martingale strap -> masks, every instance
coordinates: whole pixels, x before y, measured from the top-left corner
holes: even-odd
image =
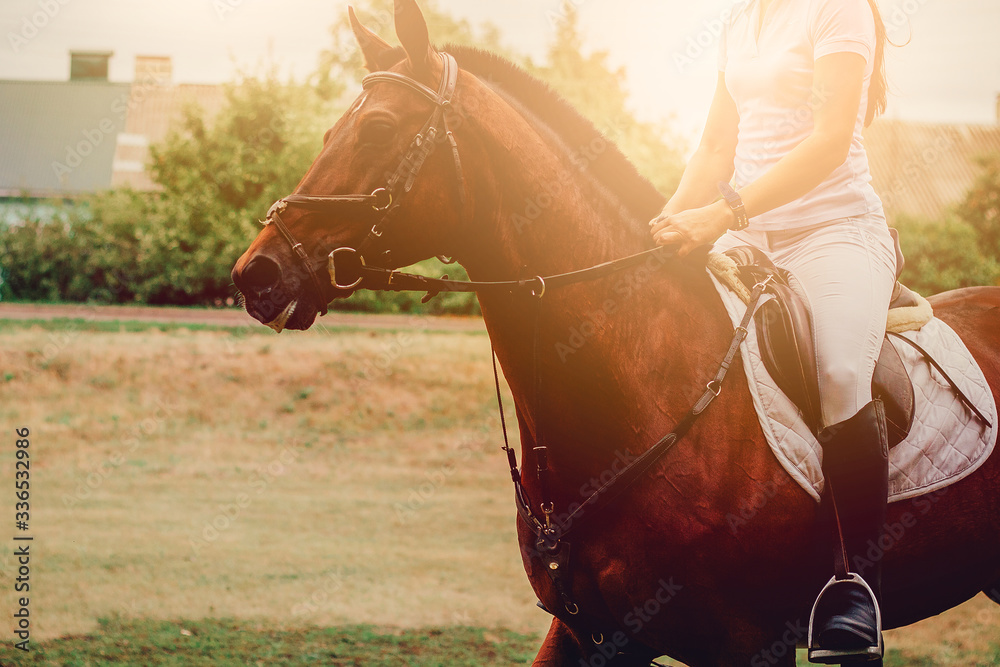
[[[558,548],[558,542],[583,521],[586,516],[593,516],[613,502],[619,495],[630,487],[655,463],[681,440],[694,423],[721,394],[723,382],[743,342],[747,336],[749,324],[758,302],[772,279],[768,278],[755,286],[740,326],[736,328],[728,350],[715,376],[706,386],[706,390],[672,432],[666,435],[595,492],[586,498],[565,520],[548,526],[532,512],[530,503],[518,503],[518,510],[522,517],[540,538],[544,537],[547,548]],[[512,477],[518,487],[517,498],[527,498],[527,494],[521,486],[520,477],[512,472]],[[551,507],[551,498],[543,498],[538,506]]]
[[[706,390],[672,432],[663,437],[565,516],[561,517],[555,514],[555,504],[545,483],[541,485],[542,497],[537,505],[533,504],[523,484],[515,453],[509,442],[500,387],[495,350],[493,354],[494,375],[504,441],[503,449],[507,456],[515,492],[515,504],[520,517],[536,536],[536,549],[568,614],[580,620],[581,611],[570,595],[568,564],[569,558],[569,544],[565,541],[571,531],[610,505],[623,493],[637,482],[643,475],[684,437],[696,421],[721,394],[724,380],[748,334],[748,327],[758,304],[772,278],[768,277],[753,289],[745,314],[715,375],[706,386]],[[545,463],[545,447],[535,448],[540,474]],[[533,506],[541,510],[542,519],[534,512]]]

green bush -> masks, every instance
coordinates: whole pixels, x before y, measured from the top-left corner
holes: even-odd
[[[1000,164],[1000,153],[982,157],[979,161],[983,171],[953,213],[941,221],[919,220],[905,217],[896,221],[906,262],[902,280],[915,289],[926,294],[964,287],[1000,284]]]
[[[3,281],[1,298],[23,300],[194,305],[222,303],[235,294],[229,275],[233,263],[248,243],[232,211],[220,220],[162,196],[123,189],[99,193],[68,213],[66,221],[45,222],[29,220],[4,230],[0,253]]]
[[[992,154],[981,158],[979,162],[983,172],[968,193],[958,210],[960,216],[977,230],[983,243],[984,251],[995,257],[1000,255],[1000,154]]]
[[[32,219],[1,232],[0,265],[3,269],[0,296],[3,300],[58,301],[109,303],[141,303],[153,305],[221,305],[237,296],[229,275],[232,267],[253,236],[242,231],[244,219],[254,220],[248,210],[230,210],[208,215],[197,207],[159,195],[122,189],[105,192],[88,199],[87,205],[68,211],[65,219],[48,222]],[[426,305],[420,303],[423,294],[360,292],[349,300],[336,302],[333,307],[344,310],[400,313],[467,314],[478,313],[478,303],[472,294],[444,293]],[[422,275],[438,277],[446,273],[453,279],[468,279],[464,269],[457,265],[445,267],[435,260],[424,261],[409,270]]]
[[[973,225],[954,215],[940,221],[932,221],[909,218],[897,219],[896,224],[900,234],[901,245],[906,261],[901,280],[908,286],[925,295],[958,288],[981,285],[995,285],[1000,277],[1000,267],[995,256],[984,251],[981,235]]]
[[[23,223],[2,229],[2,242],[0,246],[0,298],[7,300],[14,298],[26,300],[52,301],[65,298],[77,263],[77,248],[73,241],[68,223],[62,220],[44,221],[37,218],[28,218]]]

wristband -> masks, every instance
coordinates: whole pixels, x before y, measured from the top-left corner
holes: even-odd
[[[726,182],[719,182],[718,187],[730,208],[734,213],[736,217],[734,224],[729,227],[730,230],[737,231],[741,231],[745,229],[749,226],[749,219],[746,213],[744,204],[739,194]]]

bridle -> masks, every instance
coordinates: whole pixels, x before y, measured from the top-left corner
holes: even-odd
[[[383,187],[376,188],[369,194],[355,194],[324,196],[291,194],[275,202],[262,222],[264,226],[273,224],[288,244],[308,275],[316,293],[316,302],[321,315],[328,313],[328,302],[324,296],[324,288],[302,243],[293,236],[281,216],[291,205],[322,211],[345,205],[368,205],[381,216],[358,247],[340,247],[330,253],[328,264],[333,286],[339,290],[350,291],[358,288],[364,277],[360,277],[348,284],[341,284],[337,279],[335,265],[338,256],[352,255],[361,267],[367,266],[365,255],[384,234],[404,195],[410,192],[422,167],[435,148],[442,134],[449,142],[455,167],[459,197],[462,209],[466,209],[465,179],[457,144],[448,119],[458,82],[459,68],[454,57],[446,53],[439,53],[444,68],[437,92],[409,76],[393,72],[375,72],[362,79],[363,90],[367,90],[377,83],[392,83],[403,86],[421,95],[434,104],[434,110],[422,128],[411,142],[400,163]],[[374,256],[374,263],[391,263],[391,250],[385,249]]]

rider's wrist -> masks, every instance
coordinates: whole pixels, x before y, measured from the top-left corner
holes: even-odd
[[[719,182],[718,187],[720,192],[723,196],[725,203],[731,211],[733,220],[728,228],[733,231],[741,231],[749,225],[749,219],[742,199],[729,183],[723,182]]]

